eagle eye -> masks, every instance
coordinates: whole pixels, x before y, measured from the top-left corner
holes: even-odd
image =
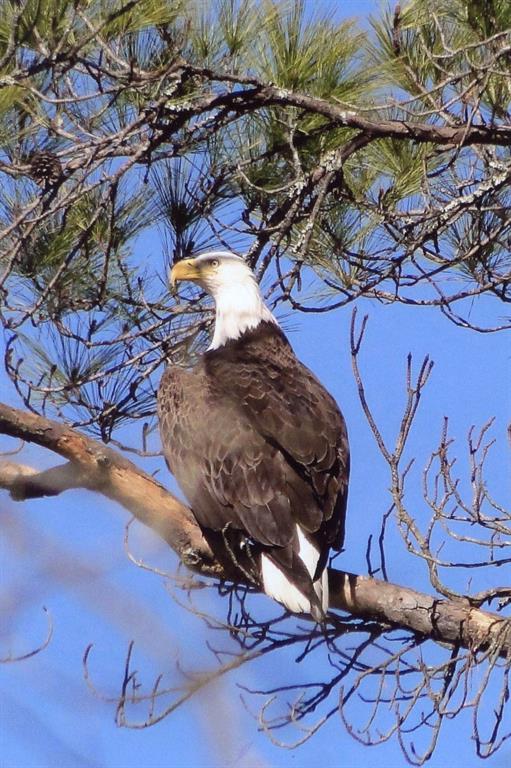
[[[217,259],[212,259],[208,261],[210,266],[215,268],[219,266],[219,260]]]

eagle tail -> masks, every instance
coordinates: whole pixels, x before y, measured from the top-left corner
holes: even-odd
[[[311,614],[316,621],[323,622],[329,605],[328,575],[325,567],[317,574],[320,552],[318,548],[297,524],[297,535],[294,545],[280,548],[274,548],[261,555],[261,573],[264,591],[269,596],[286,607],[290,612]]]

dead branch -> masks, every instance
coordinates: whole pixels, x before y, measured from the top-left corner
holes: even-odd
[[[215,560],[190,510],[155,480],[119,453],[65,425],[0,403],[0,433],[40,445],[67,459],[69,463],[40,473],[30,468],[10,462],[0,464],[0,487],[7,489],[14,500],[56,494],[73,487],[85,488],[102,494],[119,503],[139,520],[160,535],[178,555],[184,564],[203,575],[232,581],[232,574]],[[330,568],[331,608],[346,611],[359,618],[377,620],[390,627],[400,627],[437,642],[458,645],[474,650],[493,649],[502,657],[511,657],[511,623],[498,615],[471,607],[469,603],[461,600],[443,600],[394,584]]]

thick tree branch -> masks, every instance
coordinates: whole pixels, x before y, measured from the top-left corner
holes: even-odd
[[[266,106],[292,106],[327,118],[334,124],[357,129],[372,137],[383,137],[399,139],[412,139],[417,142],[428,142],[440,145],[471,145],[476,144],[509,146],[511,142],[511,127],[503,125],[469,125],[464,123],[457,126],[440,126],[435,124],[393,119],[370,119],[351,109],[346,109],[323,99],[292,91],[270,84],[249,80],[250,87],[245,90],[230,92],[218,95],[205,96],[202,103],[194,104],[194,109],[200,109],[201,113],[207,108],[227,107],[236,111],[249,111]],[[216,74],[210,70],[198,68],[189,68],[195,73],[216,80],[226,79],[221,75]],[[240,84],[246,84],[247,80],[239,77]]]
[[[0,487],[8,488],[13,498],[17,499],[49,495],[48,478],[55,481],[53,495],[71,487],[82,488],[98,492],[121,504],[139,520],[153,529],[176,551],[185,564],[193,565],[194,561],[200,559],[202,572],[209,575],[220,576],[221,570],[215,563],[211,551],[190,511],[152,477],[148,475],[119,453],[63,424],[23,411],[0,404],[0,432],[42,446],[67,459],[74,470],[74,480],[68,464],[37,474],[23,466],[17,477],[11,462],[2,465],[0,473]],[[72,485],[66,483],[70,478]]]
[[[139,520],[159,534],[176,552],[184,563],[201,574],[218,578],[231,578],[220,563],[216,562],[190,510],[156,481],[119,453],[65,425],[0,403],[0,433],[38,444],[66,458],[68,463],[42,472],[10,462],[0,463],[0,487],[7,489],[15,500],[56,494],[71,488],[84,488],[98,492],[119,503]],[[408,588],[371,578],[330,569],[331,608],[346,611],[357,617],[375,619],[392,626],[396,626],[443,643],[458,644],[468,648],[494,650],[501,656],[511,658],[511,622],[495,614],[472,608],[467,601],[441,600]]]

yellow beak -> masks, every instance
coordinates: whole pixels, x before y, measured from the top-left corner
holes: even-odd
[[[201,272],[200,268],[196,263],[195,259],[182,259],[175,264],[172,269],[170,275],[170,282],[172,287],[174,287],[178,281],[192,281],[192,282],[200,280]]]

